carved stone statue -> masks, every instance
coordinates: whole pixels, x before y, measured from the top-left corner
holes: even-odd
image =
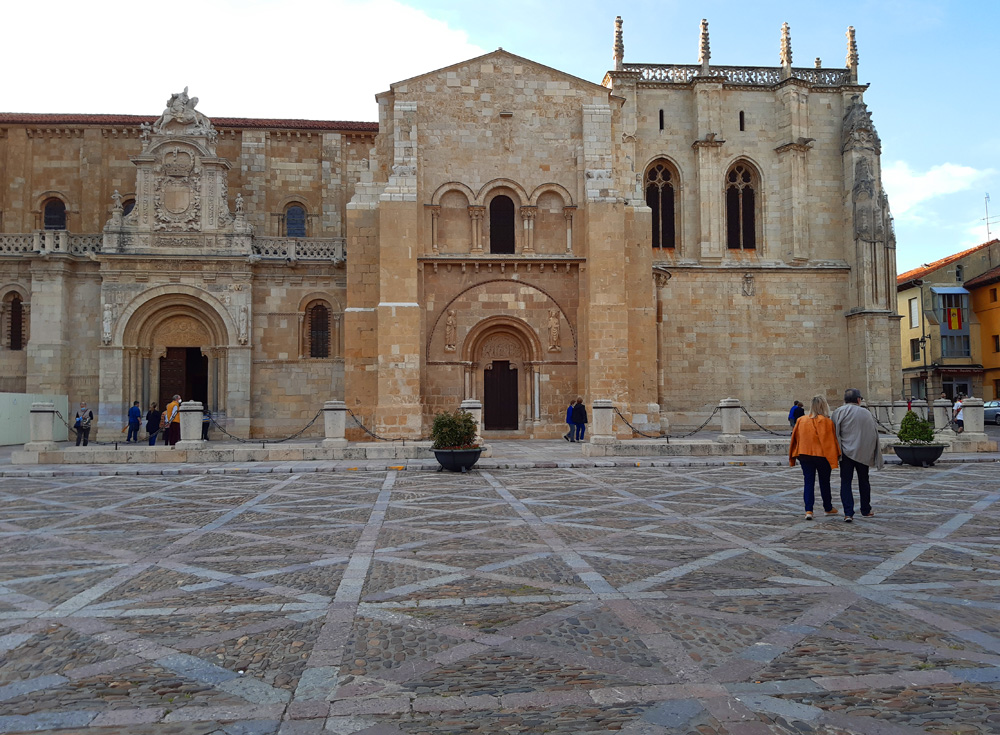
[[[448,310],[445,325],[445,346],[444,348],[446,352],[455,352],[457,349],[457,320],[455,310]]]
[[[548,352],[561,352],[561,332],[560,313],[558,309],[550,309],[548,313],[548,337],[549,341]]]
[[[195,110],[198,100],[197,96],[192,98],[188,96],[188,87],[185,87],[183,92],[173,94],[167,102],[167,106],[157,121],[153,123],[152,132],[157,133],[167,132],[168,127],[172,128],[171,132],[178,132],[176,128],[187,128],[189,132],[206,133],[214,128],[206,116]]]
[[[240,345],[246,345],[248,342],[248,322],[249,316],[248,307],[245,305],[241,305],[238,314],[238,340]]]
[[[244,201],[241,193],[238,193],[236,197],[235,203],[236,211],[236,216],[242,216],[244,213]]]
[[[742,291],[744,295],[750,297],[755,295],[755,278],[753,273],[745,273],[742,279]]]
[[[112,340],[113,312],[113,308],[111,304],[105,304],[103,309],[102,330],[102,342],[106,345],[110,345]]]

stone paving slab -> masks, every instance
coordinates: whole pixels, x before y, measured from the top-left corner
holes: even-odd
[[[895,467],[873,474],[875,517],[845,524],[840,516],[802,520],[800,471],[762,457],[723,463],[547,462],[522,450],[509,470],[483,463],[469,474],[431,473],[412,461],[396,471],[377,466],[175,467],[169,475],[49,474],[0,478],[0,733],[41,732],[105,735],[201,735],[595,733],[734,735],[1000,733],[1000,471],[991,463],[945,463],[926,469]]]

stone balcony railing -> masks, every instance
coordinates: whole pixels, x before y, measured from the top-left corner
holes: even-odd
[[[707,76],[721,78],[725,83],[755,86],[773,86],[782,81],[782,67],[746,67],[710,66]],[[685,84],[691,82],[694,77],[704,76],[701,65],[635,64],[625,63],[622,71],[639,73],[641,81]],[[833,87],[851,84],[850,69],[798,68],[793,67],[791,71],[791,77],[805,81],[816,86],[828,86]]]
[[[346,258],[346,238],[314,238],[310,239],[296,238],[253,238],[253,254],[264,260],[272,260],[295,261],[295,260],[344,262]]]
[[[65,253],[75,255],[101,252],[103,238],[102,234],[76,234],[61,230],[40,230],[30,233],[0,234],[0,256],[20,256],[33,253]],[[254,238],[252,252],[263,260],[301,261],[331,261],[342,264],[346,259],[346,238],[320,238],[310,239],[288,238]]]

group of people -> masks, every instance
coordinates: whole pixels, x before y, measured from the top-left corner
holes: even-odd
[[[840,496],[845,522],[852,523],[855,512],[853,489],[853,477],[857,474],[861,516],[869,517],[875,516],[871,503],[870,468],[882,469],[883,461],[875,419],[869,411],[861,406],[862,395],[858,389],[850,388],[845,391],[844,404],[831,412],[824,395],[813,396],[809,413],[796,401],[803,414],[795,420],[789,450],[789,465],[793,466],[798,462],[803,472],[805,519],[812,520],[814,515],[815,484],[818,477],[823,508],[825,515],[836,515],[840,512],[832,504],[831,481],[832,469],[840,467]]]
[[[575,401],[571,401],[567,409],[566,416],[566,422],[569,429],[562,437],[569,442],[583,442],[588,421],[588,417],[586,407],[584,406],[582,397],[577,397]]]
[[[180,441],[180,408],[182,400],[180,395],[174,395],[164,411],[160,411],[156,402],[152,402],[145,416],[146,428],[149,446],[155,446],[158,435],[162,435],[164,444],[171,447]],[[86,402],[81,402],[75,417],[74,430],[76,434],[76,446],[88,446],[91,428],[95,420],[93,412]],[[138,443],[142,416],[139,401],[134,401],[127,414],[127,436],[126,443]],[[206,406],[203,410],[201,439],[207,440],[211,421],[209,410]]]

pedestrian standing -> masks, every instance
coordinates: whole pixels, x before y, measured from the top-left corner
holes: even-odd
[[[158,409],[158,404],[154,401],[150,406],[149,410],[146,415],[146,430],[148,434],[148,440],[149,446],[155,446],[157,435],[161,431],[162,413]]]
[[[166,441],[167,445],[171,446],[175,445],[180,439],[180,423],[179,410],[182,401],[180,395],[175,394],[167,407],[163,417],[163,427],[166,433]]]
[[[871,490],[869,478],[869,468],[881,469],[884,464],[875,420],[869,411],[861,406],[862,395],[858,389],[846,389],[844,396],[844,405],[834,410],[831,417],[836,428],[836,436],[841,452],[840,462],[841,498],[846,523],[852,522],[854,513],[853,476],[857,472],[861,514],[865,517],[875,516],[871,504]]]
[[[128,415],[128,431],[126,443],[138,442],[139,433],[142,416],[139,401],[134,401],[133,405],[129,408]]]
[[[211,416],[208,407],[204,405],[203,410],[201,439],[206,441],[209,439],[208,434],[211,421]]]
[[[572,419],[576,429],[575,442],[583,442],[588,421],[587,411],[583,403],[582,397],[578,397],[572,411]]]
[[[568,426],[568,431],[563,436],[563,438],[570,442],[575,442],[576,428],[572,418],[575,401],[571,399],[566,412],[566,418],[565,420]]]
[[[962,393],[959,393],[952,408],[953,414],[952,418],[954,426],[954,430],[956,434],[964,433],[964,415],[963,402],[966,396]]]
[[[81,446],[81,441],[83,446],[88,446],[89,442],[89,437],[94,417],[92,410],[89,409],[86,402],[81,402],[78,412],[76,414],[74,428],[76,432],[76,446]]]
[[[832,469],[837,467],[840,450],[836,437],[834,424],[830,418],[829,406],[824,396],[818,395],[812,398],[810,412],[794,424],[789,451],[789,465],[794,466],[797,459],[803,472],[804,484],[803,496],[806,520],[813,520],[813,514],[815,483],[818,475],[822,504],[826,515],[836,515],[839,511],[832,506],[831,485],[830,481]]]
[[[794,428],[798,419],[805,415],[804,405],[799,400],[795,400],[790,410],[788,418],[790,425]]]

